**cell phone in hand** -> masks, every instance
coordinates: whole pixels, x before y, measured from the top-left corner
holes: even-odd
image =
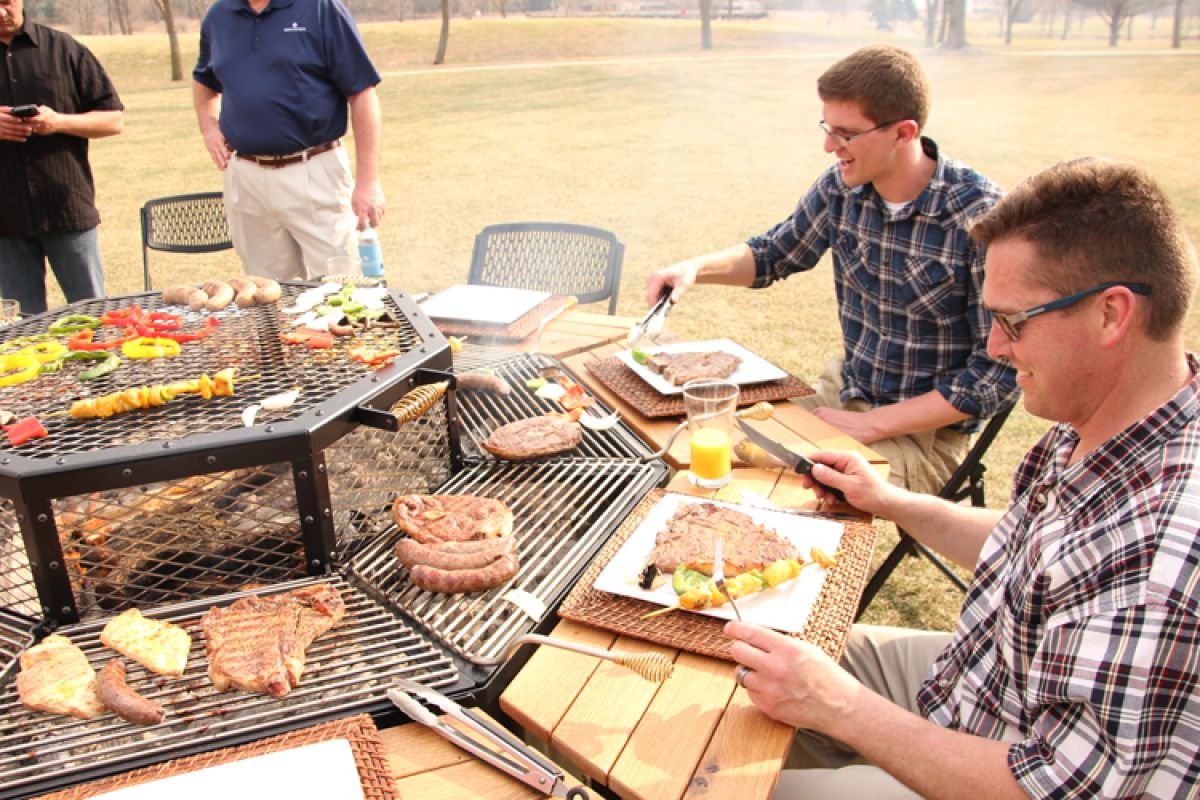
[[[27,118],[35,116],[38,114],[38,108],[36,104],[26,104],[24,105],[19,105],[11,108],[9,113],[16,117],[23,118]]]

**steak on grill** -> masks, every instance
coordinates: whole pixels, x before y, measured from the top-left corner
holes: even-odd
[[[726,575],[734,575],[753,569],[760,569],[778,559],[797,558],[798,549],[778,533],[753,521],[748,515],[730,508],[709,503],[682,503],[658,537],[649,559],[663,574],[670,574],[681,565],[691,565],[710,573],[717,537],[721,538]]]
[[[19,661],[21,670],[16,679],[19,698],[22,704],[36,710],[88,719],[94,718],[107,711],[97,691],[96,673],[83,652],[65,636],[51,635],[22,654]]]
[[[327,584],[318,584],[278,595],[242,598],[227,607],[212,607],[201,619],[209,663],[208,674],[217,690],[224,691],[232,687],[282,697],[298,686],[305,667],[306,649],[316,638],[338,624],[345,614],[344,604],[336,588]]]
[[[486,450],[499,458],[518,461],[527,460],[571,450],[578,446],[582,440],[582,431],[580,425],[561,417],[549,416],[539,416],[513,422],[497,428],[482,445]]]
[[[398,527],[418,542],[429,545],[445,542],[504,537],[511,535],[513,523],[513,513],[502,501],[470,495],[434,495],[412,494],[398,497],[393,504],[392,515]]]
[[[723,352],[693,352],[661,353],[650,356],[645,362],[647,367],[660,374],[673,385],[681,385],[691,380],[706,378],[725,378],[732,374],[742,362],[742,358]]]

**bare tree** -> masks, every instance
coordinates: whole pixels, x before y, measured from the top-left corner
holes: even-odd
[[[1079,0],[1080,4],[1086,7],[1094,9],[1109,27],[1109,43],[1110,47],[1116,47],[1119,42],[1122,24],[1144,10],[1152,0]]]
[[[450,14],[449,0],[441,0],[441,12],[442,22],[438,46],[434,62],[435,65],[440,65],[444,63],[449,36]]]
[[[712,0],[699,0],[699,8],[701,20],[701,33],[702,49],[708,50],[712,49],[712,31],[711,27],[712,5]]]
[[[183,74],[180,50],[175,22],[174,10],[172,4],[172,0],[152,0],[164,22],[169,41],[171,78],[172,81],[183,81]]]
[[[1012,37],[1012,29],[1014,21],[1021,11],[1022,0],[1004,0],[1004,41],[1005,45],[1011,45]]]
[[[1172,49],[1178,49],[1181,47],[1183,22],[1183,0],[1175,0],[1173,29],[1172,36]]]
[[[937,33],[939,20],[941,12],[941,4],[940,0],[927,0],[925,7],[925,47],[933,47]]]
[[[967,47],[965,24],[966,18],[965,0],[946,0],[946,6],[948,18],[948,32],[943,46],[952,49],[959,49]]]

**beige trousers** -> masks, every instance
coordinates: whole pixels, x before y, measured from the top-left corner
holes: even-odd
[[[795,743],[771,800],[908,800],[919,796],[882,770],[868,763],[855,752],[835,740],[813,732],[797,731]],[[868,688],[913,713],[918,713],[916,694],[935,659],[950,642],[951,634],[880,626],[854,625],[840,664]]]
[[[278,168],[269,168],[235,157],[231,157],[224,172],[224,201],[232,242],[247,274],[283,279],[307,279],[328,273],[327,261],[334,256],[357,255],[356,220],[351,205],[353,182],[345,147],[338,147],[301,162]]]
[[[870,443],[869,447],[887,459],[890,468],[889,482],[918,493],[937,494],[965,457],[970,447],[970,436],[947,428],[918,432]],[[794,402],[810,411],[818,407],[828,407],[860,412],[869,411],[870,405],[863,400],[840,401],[840,393],[844,386],[842,378],[842,359],[834,358],[827,363],[814,387],[815,394],[807,397],[795,398]]]

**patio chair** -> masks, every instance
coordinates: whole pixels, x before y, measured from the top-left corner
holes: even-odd
[[[991,418],[977,437],[964,459],[936,496],[958,503],[969,499],[972,506],[979,507],[986,506],[984,478],[987,468],[982,460],[1015,406],[1010,405]],[[952,568],[934,553],[897,526],[899,541],[870,579],[862,595],[858,609],[856,619],[863,614],[892,573],[906,556],[921,556],[926,558],[961,591],[967,591],[967,585]]]
[[[624,246],[611,231],[576,224],[541,222],[522,222],[492,225],[483,229],[476,237],[468,279],[469,284],[547,291],[555,294],[576,296],[581,305],[608,299],[608,314],[615,315],[623,258]]]
[[[140,210],[145,292],[152,289],[149,255],[150,250],[184,253],[202,253],[213,252],[232,248],[221,192],[208,192],[159,198],[148,201]]]

